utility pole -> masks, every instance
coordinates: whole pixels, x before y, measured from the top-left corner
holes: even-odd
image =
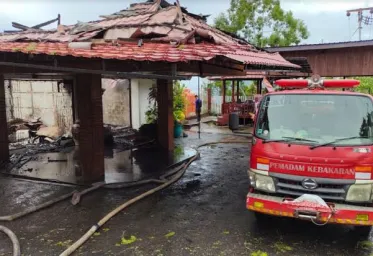
[[[347,10],[347,16],[349,17],[351,14],[356,12],[358,15],[358,23],[359,37],[359,41],[361,41],[362,27],[363,15],[363,11],[370,11],[371,15],[373,12],[373,7],[368,7],[370,8],[363,8],[357,9]]]

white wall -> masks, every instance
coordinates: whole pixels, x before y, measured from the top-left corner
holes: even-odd
[[[72,108],[71,87],[62,83],[60,84],[56,81],[45,81],[5,80],[5,95],[6,101],[7,119],[11,120],[16,118],[27,119],[41,118],[44,124],[48,126],[59,126],[65,132],[70,131],[72,124]]]
[[[104,124],[107,124],[123,126],[130,126],[130,115],[129,92],[129,81],[124,79],[115,80],[111,79],[102,79],[102,87],[105,91],[102,97],[103,101],[103,120]]]
[[[29,81],[11,80],[11,87],[8,80],[5,84],[7,111],[7,118],[10,120],[15,118],[28,119],[41,117],[42,122],[49,126],[59,126],[67,132],[71,130],[72,122],[72,107],[71,88],[66,88],[62,85],[58,85],[57,81]],[[129,86],[129,80],[121,80],[103,79],[102,86],[105,91],[103,95],[103,120],[105,124],[128,126],[130,125]],[[155,80],[133,79],[131,82],[132,114],[133,128],[138,129],[141,125],[146,123],[146,117],[145,113],[148,109],[148,95],[152,86],[155,85]]]
[[[146,123],[146,116],[145,114],[149,107],[148,96],[150,89],[154,84],[155,87],[155,82],[154,80],[142,79],[132,79],[131,82],[131,89],[132,111],[132,127],[135,129],[139,129],[141,125]]]

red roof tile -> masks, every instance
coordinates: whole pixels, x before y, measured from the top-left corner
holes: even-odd
[[[36,43],[14,42],[0,42],[0,52],[19,52],[37,54],[57,55],[64,56],[68,55],[78,57],[127,60],[144,61],[162,61],[175,62],[198,61],[208,60],[218,56],[225,56],[243,63],[248,64],[276,66],[289,66],[289,62],[283,60],[279,54],[275,53],[256,52],[243,50],[247,46],[216,45],[204,43],[200,44],[188,44],[177,47],[170,44],[162,43],[144,43],[140,48],[136,42],[122,42],[119,46],[110,44],[93,44],[91,50],[83,49],[75,49],[69,48],[67,43]],[[242,49],[236,53],[237,47]]]
[[[161,8],[159,0],[152,3],[145,3],[133,4],[129,8],[107,16],[101,20],[61,27],[57,30],[48,31],[36,30],[10,34],[0,34],[0,52],[18,51],[26,53],[31,51],[35,54],[68,55],[79,57],[145,61],[165,61],[172,62],[199,61],[208,60],[220,56],[225,57],[246,64],[280,67],[301,68],[283,59],[278,53],[271,53],[259,51],[254,47],[241,40],[224,33],[208,25],[204,22],[185,13],[177,6],[172,6]],[[70,49],[67,43],[82,41],[86,42],[99,37],[106,40],[129,39],[150,38],[155,43],[146,43],[140,47],[134,42],[121,43],[119,47],[111,44],[94,44],[90,50],[76,49]],[[176,42],[180,47],[173,46],[170,42]],[[34,42],[31,48],[28,42]],[[203,43],[197,43],[199,39]]]

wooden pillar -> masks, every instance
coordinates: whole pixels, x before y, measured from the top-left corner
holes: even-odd
[[[78,119],[74,122],[79,124],[79,130],[77,138],[78,142],[77,150],[78,150],[79,165],[84,181],[96,181],[104,178],[105,171],[104,166],[104,141],[103,118],[102,93],[101,80],[101,75],[83,74],[76,75],[76,82],[74,90],[75,93],[77,117]]]
[[[257,94],[261,94],[261,89],[262,91],[260,80],[256,80],[257,88]]]
[[[211,88],[208,88],[207,91],[208,101],[207,99],[208,112],[209,116],[211,114],[211,110],[212,98],[212,92]]]
[[[221,113],[224,114],[224,108],[226,101],[226,80],[223,80],[223,84],[222,87],[223,85],[222,91],[223,89],[223,97],[221,109]]]
[[[240,81],[238,80],[236,81],[237,85],[236,83],[237,89],[237,103],[239,100],[240,90],[239,92]]]
[[[232,80],[232,102],[235,102],[235,82],[236,81]]]
[[[223,80],[223,105],[226,101],[225,99],[226,97],[226,80]]]
[[[4,79],[4,75],[0,75],[0,132],[0,161],[9,161],[9,152],[8,133],[7,121],[6,112],[5,89]]]
[[[158,140],[160,146],[170,151],[172,151],[174,147],[174,135],[173,131],[174,127],[173,108],[173,84],[172,80],[165,80],[157,79],[157,89],[158,111],[158,128],[157,126]]]

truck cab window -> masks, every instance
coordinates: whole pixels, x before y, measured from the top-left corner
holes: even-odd
[[[263,99],[259,109],[257,123],[255,129],[256,136],[263,139],[278,140],[284,137],[296,137],[316,141],[321,144],[347,137],[356,137],[358,138],[338,142],[336,146],[341,145],[368,145],[373,144],[373,105],[371,99],[365,96],[328,94],[289,94],[285,95],[277,94],[268,95]],[[294,141],[294,143],[302,143],[315,144],[315,142],[305,141]]]

